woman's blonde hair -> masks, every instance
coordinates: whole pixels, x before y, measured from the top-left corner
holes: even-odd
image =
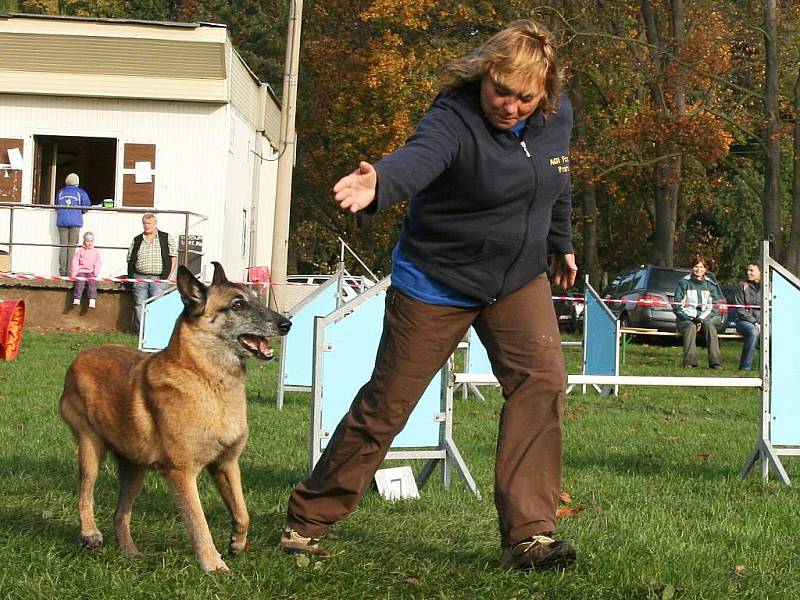
[[[562,75],[558,61],[554,37],[548,29],[530,20],[517,20],[509,24],[468,55],[453,60],[444,68],[442,76],[442,89],[457,90],[488,75],[497,83],[504,86],[521,82],[530,88],[538,90],[540,82],[544,82],[543,88],[544,96],[540,106],[544,114],[550,114],[558,108],[558,96]]]

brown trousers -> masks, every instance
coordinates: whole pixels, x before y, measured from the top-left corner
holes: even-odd
[[[351,513],[372,481],[393,440],[403,427],[429,382],[452,353],[472,324],[487,350],[505,400],[500,419],[495,468],[495,500],[503,546],[513,545],[535,534],[556,531],[556,512],[561,480],[561,425],[566,377],[560,339],[547,276],[542,274],[526,286],[486,307],[466,308],[431,305],[414,300],[391,287],[387,291],[384,327],[371,380],[361,388],[309,478],[297,485],[290,496],[287,524],[304,536],[320,537],[328,527]]]

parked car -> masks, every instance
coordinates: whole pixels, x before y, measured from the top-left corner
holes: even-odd
[[[551,290],[553,298],[553,302],[559,327],[568,332],[574,332],[580,330],[583,324],[583,319],[584,303],[580,294],[570,291],[566,291],[560,288],[554,287]]]
[[[690,274],[690,269],[647,265],[642,265],[622,272],[616,276],[601,294],[608,307],[618,318],[622,327],[637,327],[669,332],[676,332],[676,317],[672,309],[675,290],[680,280]],[[727,307],[721,304],[720,311],[724,322],[717,328],[720,333],[725,332],[727,327]],[[713,273],[709,271],[705,275],[717,289],[722,297],[722,292]]]

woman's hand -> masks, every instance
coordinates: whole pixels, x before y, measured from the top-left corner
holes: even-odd
[[[553,282],[565,290],[574,285],[577,275],[578,269],[575,260],[575,254],[564,254],[562,255],[554,255],[552,260],[550,272]]]
[[[355,213],[369,206],[375,200],[377,181],[377,175],[375,169],[369,162],[361,161],[358,169],[338,181],[333,188],[334,200],[339,203],[340,208],[348,210]]]

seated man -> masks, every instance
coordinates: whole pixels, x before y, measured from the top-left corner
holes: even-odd
[[[760,337],[761,329],[762,312],[761,305],[762,301],[761,292],[761,268],[759,263],[753,261],[747,265],[747,278],[738,284],[735,299],[737,315],[736,330],[744,337],[744,341],[738,370],[746,371],[751,369],[755,349]]]
[[[706,268],[704,259],[698,257],[692,260],[691,274],[680,281],[675,292],[673,309],[677,318],[676,328],[683,336],[683,368],[695,368],[699,364],[696,345],[696,337],[699,331],[704,334],[709,356],[709,365],[713,370],[721,369],[721,362],[717,328],[722,323],[717,304],[724,301],[717,287],[709,282],[706,277]]]

